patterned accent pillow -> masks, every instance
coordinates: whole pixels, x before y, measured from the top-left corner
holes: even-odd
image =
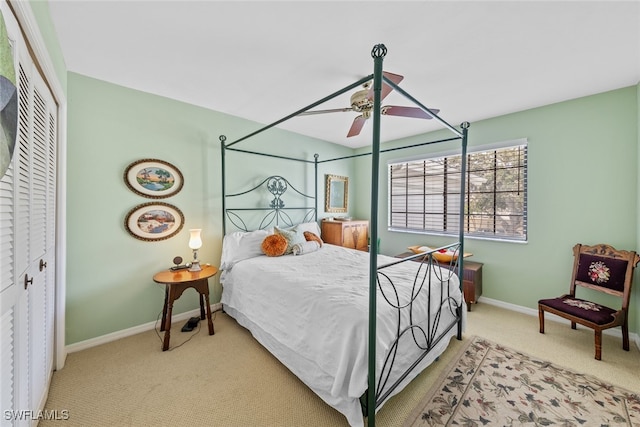
[[[302,231],[298,231],[296,227],[286,230],[275,227],[275,234],[283,236],[287,242],[287,247],[284,254],[291,254],[293,250],[293,246],[299,243],[307,242],[306,241],[305,237]]]

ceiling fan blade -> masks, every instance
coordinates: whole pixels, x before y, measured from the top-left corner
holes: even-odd
[[[356,117],[353,122],[351,127],[347,135],[347,138],[358,135],[361,131],[367,119],[362,115]]]
[[[384,71],[383,72],[384,76],[390,80],[397,85],[402,81],[404,77],[400,75]],[[381,93],[381,101],[393,90],[383,79],[383,83]],[[373,86],[372,84],[366,97],[373,100]]]
[[[338,112],[349,112],[354,111],[353,108],[349,107],[350,108],[325,109],[327,110],[313,110],[300,113],[299,116],[310,115],[322,114]]]
[[[415,107],[395,106],[383,106],[380,113],[384,115],[399,116],[427,119],[432,119],[433,116],[424,111],[420,108]],[[440,111],[437,109],[430,109],[435,115]]]

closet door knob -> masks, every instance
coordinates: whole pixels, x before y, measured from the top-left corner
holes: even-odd
[[[39,271],[43,271],[43,269],[47,267],[47,262],[45,262],[42,258],[39,263]]]
[[[24,286],[25,290],[27,289],[29,284],[33,284],[33,278],[32,276],[29,280],[28,274],[25,274],[24,281]]]

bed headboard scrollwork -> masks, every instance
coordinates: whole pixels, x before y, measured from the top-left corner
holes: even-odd
[[[266,178],[257,185],[245,191],[225,195],[225,221],[233,225],[237,230],[246,232],[261,229],[265,229],[272,226],[284,226],[289,227],[302,222],[308,222],[317,220],[316,203],[316,196],[303,193],[293,186],[289,180],[279,175],[273,175]],[[269,198],[268,203],[263,202],[265,197]],[[288,203],[283,199],[286,193]]]

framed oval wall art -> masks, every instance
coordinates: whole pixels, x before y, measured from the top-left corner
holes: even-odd
[[[167,239],[178,233],[184,225],[184,217],[181,211],[176,207],[167,203],[157,202],[149,202],[137,206],[130,210],[125,219],[124,223],[125,227],[131,236],[140,240],[147,241],[158,241]]]
[[[184,180],[182,173],[173,165],[167,162],[156,159],[142,159],[130,164],[126,169],[124,173],[124,179],[128,187],[135,193],[145,197],[158,199],[169,197],[178,193],[183,188]]]

